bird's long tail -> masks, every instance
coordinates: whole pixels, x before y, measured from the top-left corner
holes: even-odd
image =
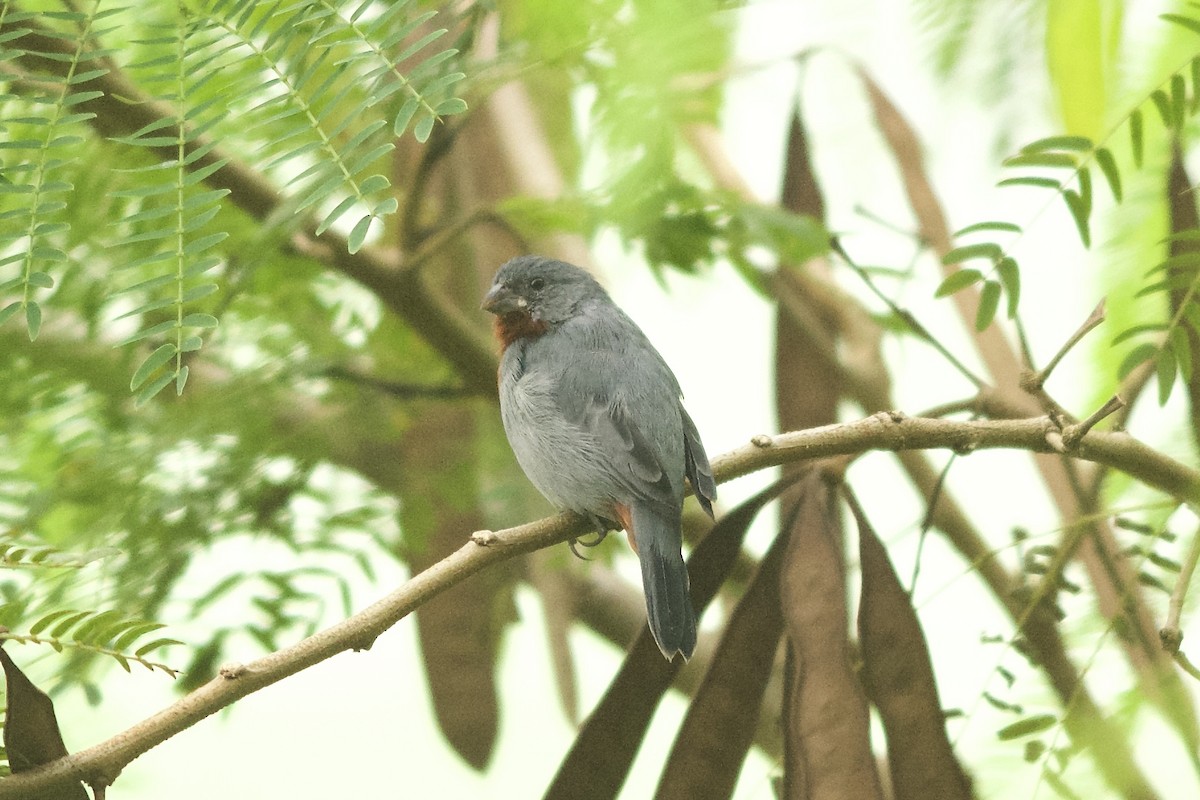
[[[697,621],[690,599],[688,572],[681,553],[680,518],[667,519],[662,516],[660,510],[642,505],[632,507],[632,539],[635,539],[641,567],[650,630],[662,653],[669,661],[677,652],[682,654],[685,660],[691,657],[695,648],[697,636]]]

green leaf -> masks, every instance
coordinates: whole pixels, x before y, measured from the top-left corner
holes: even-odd
[[[174,372],[167,372],[144,387],[135,397],[135,405],[140,407],[157,395],[167,385],[176,378]]]
[[[429,44],[447,33],[447,29],[443,28],[432,31],[408,46],[400,53],[393,58],[394,62],[399,63],[404,61],[410,58]]]
[[[943,255],[941,262],[945,265],[957,264],[970,259],[983,258],[994,261],[1003,255],[1003,250],[999,245],[989,242],[983,242],[955,248]]]
[[[460,98],[450,98],[439,103],[435,110],[436,114],[440,116],[447,116],[462,113],[468,110],[468,104]]]
[[[144,339],[149,338],[173,329],[176,327],[176,320],[172,319],[154,325],[146,329],[137,332],[118,343],[117,347],[127,345]]]
[[[169,638],[161,638],[152,641],[138,648],[134,653],[135,657],[142,658],[147,654],[157,649],[172,645],[183,645],[181,641]]]
[[[935,297],[944,297],[955,293],[982,280],[985,276],[977,269],[960,269],[953,272],[943,280],[935,292]]]
[[[1187,327],[1177,326],[1171,329],[1168,339],[1172,352],[1182,378],[1185,383],[1190,383],[1193,373],[1193,356],[1189,334]]]
[[[28,335],[30,341],[35,341],[41,329],[42,319],[42,313],[39,304],[35,301],[29,300],[26,305],[25,310]]]
[[[756,244],[764,246],[776,254],[782,264],[798,267],[830,250],[830,235],[822,224],[810,215],[797,214],[777,207],[748,203],[736,206],[728,228],[730,232],[739,234],[742,246]],[[705,215],[697,210],[680,215],[674,215],[672,223],[660,225],[659,231],[666,231],[670,226],[679,237],[673,241],[683,251],[707,251],[712,235],[716,230]],[[582,216],[587,213],[558,200],[543,208],[540,222],[554,228],[564,230],[578,230],[583,224]],[[698,241],[684,243],[696,233]],[[513,210],[515,205],[505,205],[506,212]],[[668,223],[665,216],[661,223]],[[535,221],[531,229],[538,227]]]
[[[985,691],[982,694],[983,699],[996,709],[1007,712],[1018,713],[1023,713],[1023,706],[1005,701]]]
[[[1186,81],[1181,74],[1172,74],[1170,81],[1170,96],[1172,116],[1177,126],[1181,126],[1186,119],[1188,113]]]
[[[1049,136],[1026,145],[1021,149],[1021,153],[1032,153],[1048,151],[1089,151],[1093,146],[1091,139],[1083,136]]]
[[[998,263],[996,267],[997,276],[1004,290],[1007,300],[1007,317],[1011,319],[1015,318],[1018,308],[1020,296],[1020,274],[1017,262],[1012,257],[1003,257]]]
[[[371,216],[377,218],[391,214],[396,212],[398,208],[398,201],[396,197],[392,196],[382,200],[371,209]]]
[[[1010,222],[998,221],[986,221],[973,224],[959,230],[953,234],[953,238],[958,238],[973,233],[983,231],[993,231],[1017,233],[1021,233],[1022,229],[1020,226]]]
[[[1082,242],[1085,247],[1090,247],[1089,211],[1085,202],[1078,192],[1069,189],[1063,191],[1063,197],[1075,223]]]
[[[189,374],[189,369],[188,365],[183,365],[176,374],[176,390],[177,396],[181,396]]]
[[[1184,316],[1183,323],[1192,328],[1200,337],[1200,304],[1193,302],[1189,302],[1184,310]]]
[[[460,72],[452,72],[440,76],[424,87],[424,93],[428,96],[435,97],[448,91],[453,85],[466,77],[464,73]]]
[[[1114,347],[1134,337],[1147,333],[1156,333],[1166,330],[1167,326],[1166,323],[1151,323],[1132,326],[1114,337],[1111,343]],[[1150,349],[1155,349],[1153,345],[1149,345]]]
[[[1090,171],[1087,167],[1083,167],[1076,173],[1076,178],[1079,194],[1084,208],[1089,216],[1092,209],[1093,190]]]
[[[1135,166],[1139,168],[1143,167],[1144,147],[1144,140],[1143,117],[1142,113],[1140,109],[1135,109],[1130,116],[1129,120],[1132,156]]]
[[[1000,187],[1011,186],[1029,186],[1038,188],[1059,189],[1061,185],[1059,181],[1047,178],[1035,176],[1020,176],[1003,179],[996,185]]]
[[[316,228],[315,233],[318,236],[324,233],[341,216],[358,201],[357,196],[352,195],[343,199],[324,219]]]
[[[174,306],[176,302],[175,298],[168,297],[148,302],[116,317],[117,320],[123,319],[144,314],[164,308]]]
[[[40,288],[51,288],[55,285],[53,278],[45,272],[35,271],[30,273],[28,280],[29,285]]]
[[[377,174],[372,174],[363,181],[360,186],[360,192],[364,195],[376,193],[390,186],[390,182],[385,176]]]
[[[112,643],[112,650],[125,651],[140,637],[150,632],[166,627],[164,624],[155,622],[133,622],[133,624]]]
[[[1158,352],[1155,364],[1155,369],[1158,391],[1159,405],[1164,405],[1168,400],[1173,388],[1177,372],[1177,367],[1174,355],[1170,349],[1164,348]]]
[[[1070,168],[1074,169],[1077,165],[1075,157],[1067,153],[1044,152],[1040,153],[1023,153],[1007,158],[1002,162],[1003,166],[1012,168],[1017,167]]]
[[[1164,271],[1172,272],[1185,271],[1189,273],[1195,273],[1200,264],[1200,251],[1189,250],[1167,258],[1157,264],[1145,273],[1145,277],[1149,277],[1159,272]],[[1182,236],[1190,231],[1185,231],[1180,234],[1174,234],[1167,237],[1162,241],[1189,241],[1190,239]]]
[[[1180,283],[1189,283],[1190,281],[1184,276],[1177,275],[1170,278],[1143,287],[1134,294],[1135,299],[1162,292],[1172,288],[1181,288]]]
[[[1200,86],[1200,56],[1195,56],[1190,63],[1193,92],[1191,102],[1189,109],[1189,114],[1195,114],[1200,108],[1200,90],[1196,89]]]
[[[135,371],[131,379],[130,390],[135,391],[148,380],[151,375],[170,360],[176,353],[175,343],[164,343],[149,355]]]
[[[106,640],[95,635],[98,633],[104,634],[106,628],[110,629],[113,622],[120,619],[120,612],[114,609],[109,609],[96,614],[76,629],[72,637],[77,642],[90,642],[96,644],[102,643]]]
[[[229,234],[225,232],[219,232],[204,236],[198,239],[192,241],[185,246],[183,250],[184,255],[195,255],[227,238]]]
[[[1118,379],[1123,380],[1137,367],[1155,357],[1158,351],[1158,347],[1152,343],[1144,343],[1137,346],[1127,353],[1118,370]]]
[[[1002,728],[997,733],[998,738],[1003,741],[1007,741],[1042,732],[1056,724],[1057,718],[1051,714],[1044,714],[1027,717]]]
[[[181,300],[182,304],[190,303],[208,296],[218,291],[219,287],[215,284],[208,283],[196,286],[189,289],[182,295]]]
[[[1200,34],[1200,21],[1186,16],[1167,13],[1159,15],[1161,19],[1177,24],[1195,33]]]
[[[1175,123],[1173,111],[1170,99],[1165,91],[1158,89],[1151,94],[1151,99],[1158,113],[1165,128],[1169,130],[1175,127]]]
[[[29,635],[36,637],[44,630],[56,621],[66,616],[78,613],[73,609],[65,609],[52,612],[43,617],[33,624],[29,629]]]
[[[1106,148],[1100,148],[1095,153],[1095,159],[1106,179],[1114,200],[1118,203],[1122,201],[1122,188],[1120,174],[1116,163],[1111,151]]]
[[[985,282],[981,290],[980,299],[975,321],[976,330],[981,331],[987,328],[994,320],[1001,294],[1001,285],[997,282],[989,280]]]
[[[414,129],[414,136],[417,141],[421,143],[425,143],[431,134],[437,117],[431,116],[425,116],[417,123]]]
[[[62,638],[70,629],[80,622],[93,614],[91,611],[80,611],[69,615],[58,621],[55,625],[49,632],[49,636],[56,639]]]
[[[181,327],[188,328],[198,328],[207,329],[216,328],[219,324],[217,318],[209,314],[203,313],[193,313],[185,316],[181,323]]]
[[[21,301],[14,301],[7,306],[0,310],[0,325],[2,325],[19,311],[22,305]]]
[[[420,106],[419,98],[415,97],[410,97],[401,107],[393,123],[393,132],[396,137],[402,136]]]
[[[355,225],[347,238],[348,248],[348,252],[352,254],[356,253],[362,246],[368,233],[372,217],[369,215],[362,217]]]
[[[195,262],[187,267],[183,273],[185,278],[191,278],[204,273],[223,263],[219,257],[213,256],[209,256]]]

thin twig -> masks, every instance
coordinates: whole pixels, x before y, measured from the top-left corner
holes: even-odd
[[[872,292],[878,298],[920,338],[937,350],[953,367],[977,388],[982,389],[986,383],[968,368],[937,339],[909,311],[900,307],[875,285],[869,274],[850,257],[836,237],[831,240],[831,248],[858,274],[860,278]]]
[[[429,197],[426,187],[435,167],[448,152],[456,139],[459,127],[455,126],[437,126],[433,135],[422,152],[420,160],[403,196],[403,204],[399,212],[400,226],[400,241],[406,252],[419,249],[427,236],[422,230],[418,220],[423,202]]]
[[[1086,320],[1068,339],[1042,370],[1037,373],[1033,379],[1035,387],[1041,388],[1048,379],[1053,371],[1070,350],[1090,332],[1104,321],[1106,316],[1105,302],[1103,298],[1092,311]]]
[[[1101,407],[1080,423],[1071,425],[1063,430],[1062,437],[1063,443],[1066,448],[1071,448],[1098,423],[1122,408],[1125,404],[1123,399],[1118,395],[1114,395]]]
[[[1200,671],[1188,658],[1182,651],[1178,651],[1173,654],[1174,660],[1184,671],[1197,680],[1200,680]]]
[[[957,453],[951,453],[946,463],[940,472],[928,501],[926,511],[921,523],[918,542],[910,585],[908,591],[910,596],[915,594],[924,548],[928,534],[934,524],[936,508],[950,470],[957,457]]]
[[[1200,530],[1197,530],[1194,534],[1176,580],[1170,599],[1166,623],[1159,633],[1164,649],[1173,654],[1178,654],[1182,636],[1180,625],[1183,604],[1200,556]]]
[[[444,248],[455,239],[478,224],[492,224],[510,236],[522,251],[529,251],[529,243],[503,216],[489,209],[479,209],[421,238],[419,247],[405,259],[400,269],[405,274],[414,273],[420,270],[434,257],[441,253]]]
[[[1068,339],[1042,370],[1034,372],[1032,365],[1032,356],[1024,336],[1021,337],[1024,356],[1029,365],[1029,369],[1021,373],[1019,383],[1022,389],[1036,399],[1040,407],[1047,413],[1060,429],[1077,426],[1076,418],[1044,390],[1044,384],[1056,367],[1069,351],[1089,332],[1100,324],[1105,319],[1105,303],[1102,299],[1084,322]]]
[[[1019,349],[1027,369],[1031,371],[1036,370],[1032,349],[1023,320],[1019,314],[1012,321],[1017,337]]]

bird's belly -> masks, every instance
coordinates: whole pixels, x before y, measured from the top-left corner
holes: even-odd
[[[526,375],[501,389],[501,414],[508,439],[519,464],[533,485],[557,508],[611,517],[614,496],[617,490],[614,480],[608,476],[594,441],[579,427],[570,423],[558,412],[551,386],[532,375]]]

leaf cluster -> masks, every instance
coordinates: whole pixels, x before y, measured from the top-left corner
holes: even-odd
[[[171,384],[182,394],[193,357],[219,324],[221,278],[232,279],[230,234],[244,224],[218,179],[233,152],[280,183],[282,206],[265,232],[277,241],[306,225],[319,237],[353,213],[343,246],[356,253],[384,217],[398,210],[399,195],[384,174],[383,161],[408,129],[424,142],[441,119],[467,110],[455,92],[465,75],[455,67],[456,48],[438,47],[448,30],[434,27],[435,14],[409,2],[302,0],[269,4],[228,0],[169,4],[146,14],[138,7],[103,8],[94,2],[63,12],[26,11],[14,0],[0,4],[0,59],[23,77],[0,96],[5,137],[0,154],[0,322],[20,316],[32,341],[41,332],[46,302],[84,274],[94,279],[108,308],[105,323],[120,332],[121,344],[144,349],[130,375],[130,388],[142,404]],[[97,136],[97,110],[126,105],[145,123],[128,135]],[[96,206],[80,202],[80,191],[99,174],[106,204],[119,218],[109,226],[97,225]],[[99,148],[105,157],[89,161],[89,151]]]
[[[1200,110],[1200,56],[1196,56],[1147,96],[1145,100],[1126,115],[1103,144],[1081,136],[1052,136],[1032,142],[1004,161],[1004,167],[1019,174],[1003,178],[998,185],[1032,188],[1053,192],[1066,207],[1082,245],[1090,248],[1095,207],[1094,174],[1103,179],[1114,204],[1124,201],[1124,172],[1144,166],[1148,115],[1156,120],[1164,135],[1178,141],[1190,119]],[[1200,323],[1197,289],[1200,284],[1200,255],[1192,251],[1200,240],[1198,229],[1171,232],[1166,241],[1181,250],[1156,263],[1142,277],[1148,281],[1136,289],[1135,297],[1174,295],[1166,319],[1140,323],[1125,329],[1114,338],[1113,345],[1136,342],[1120,362],[1118,378],[1123,379],[1144,363],[1153,364],[1160,402],[1166,402],[1177,379],[1192,381]],[[974,325],[981,331],[993,322],[1003,299],[1008,319],[1017,318],[1021,286],[1021,268],[1011,253],[1012,242],[1024,232],[1021,226],[1009,221],[991,220],[967,226],[953,235],[962,243],[943,256],[944,265],[980,264],[984,266],[961,266],[946,277],[934,293],[940,298],[979,285],[980,301]],[[1165,14],[1162,18],[1200,34],[1200,19],[1178,14]],[[1114,142],[1122,129],[1127,136],[1128,157],[1114,152]]]

